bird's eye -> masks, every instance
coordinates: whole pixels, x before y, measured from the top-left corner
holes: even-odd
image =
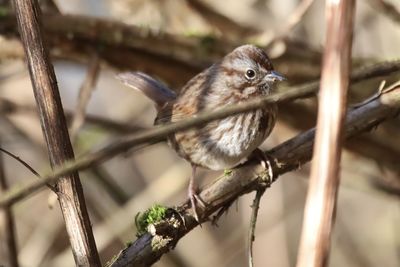
[[[256,72],[252,69],[247,69],[245,75],[245,77],[249,80],[253,80],[255,78],[256,74]]]

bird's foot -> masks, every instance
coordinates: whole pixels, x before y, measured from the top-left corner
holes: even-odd
[[[207,205],[206,204],[199,196],[194,188],[189,188],[188,193],[188,197],[190,201],[191,207],[195,218],[198,223],[200,223],[200,219],[198,215],[198,206],[200,206],[204,209],[205,209]]]
[[[257,148],[257,149],[253,151],[253,156],[259,160],[263,168],[267,170],[268,174],[267,183],[270,184],[275,180],[275,179],[271,162],[274,160],[270,158],[270,157],[261,150]]]

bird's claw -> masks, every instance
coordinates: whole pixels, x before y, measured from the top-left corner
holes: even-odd
[[[253,153],[255,157],[259,160],[260,160],[260,163],[265,170],[267,170],[268,174],[268,183],[272,183],[275,179],[272,166],[271,163],[271,158],[262,151],[260,149],[256,149]]]
[[[195,218],[198,223],[200,223],[200,219],[197,211],[198,209],[199,204],[203,209],[206,208],[207,205],[206,204],[199,196],[196,192],[190,191],[188,196],[190,201],[193,213]]]

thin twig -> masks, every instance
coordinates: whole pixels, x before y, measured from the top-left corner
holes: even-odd
[[[251,207],[252,209],[249,231],[248,236],[248,263],[249,267],[254,267],[253,252],[253,245],[255,238],[255,231],[258,214],[260,203],[261,198],[267,188],[264,186],[259,189],[257,189],[256,194]]]
[[[17,244],[15,232],[15,226],[14,217],[11,206],[5,206],[0,209],[0,220],[3,220],[4,224],[3,225],[3,229],[0,229],[0,234],[4,237],[0,240],[5,240],[7,249],[10,267],[19,267],[18,257]],[[5,172],[4,166],[3,155],[0,154],[0,194],[8,190],[8,185]]]
[[[355,105],[351,105],[350,107],[352,108],[356,108],[360,106],[368,103],[378,98],[384,93],[394,90],[400,85],[400,81],[397,82],[393,84],[386,88],[384,88],[386,82],[387,81],[383,80],[380,85],[378,90],[374,95],[367,99],[362,102]]]
[[[94,164],[98,164],[127,151],[133,147],[149,143],[155,143],[164,140],[165,137],[175,132],[184,130],[232,115],[256,109],[272,103],[284,102],[293,100],[315,94],[319,86],[319,82],[317,81],[295,87],[288,91],[253,100],[233,106],[229,106],[213,111],[208,111],[202,112],[193,117],[178,122],[152,128],[122,139],[116,142],[111,144],[100,150],[84,156],[74,161],[65,162],[62,167],[54,169],[52,173],[44,176],[42,180],[36,181],[32,180],[23,185],[17,185],[14,189],[0,197],[0,206],[17,202],[44,186],[46,182],[56,181],[61,176],[75,171],[87,169]],[[400,65],[397,60],[396,62],[382,64],[371,67],[365,67],[361,70],[355,71],[351,78],[354,83],[370,78],[377,77],[400,70]]]
[[[32,167],[25,161],[21,159],[21,158],[9,151],[5,149],[0,147],[0,151],[1,151],[9,156],[13,158],[23,165],[24,166],[37,177],[40,178],[42,178],[40,174]],[[48,183],[46,184],[54,193],[58,193],[57,192],[56,188],[52,185]]]
[[[4,152],[4,153],[13,158],[19,162],[23,165],[31,172],[36,176],[39,178],[41,178],[40,174],[32,167],[26,162],[19,157],[12,153],[13,152],[8,151],[5,149],[0,147],[0,151]]]
[[[349,77],[351,65],[351,53],[355,7],[355,0],[326,0],[326,21],[327,29],[324,53],[319,102],[316,136],[309,184],[304,214],[303,224],[298,254],[297,267],[320,267],[327,266],[329,254],[331,234],[334,222],[337,195],[339,184],[339,168],[346,110],[347,102],[347,94],[349,83]]]

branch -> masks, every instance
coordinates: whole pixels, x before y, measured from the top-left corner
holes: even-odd
[[[50,47],[55,47],[51,52],[54,57],[81,62],[87,62],[89,51],[96,51],[101,59],[117,69],[140,69],[151,74],[155,74],[174,87],[181,86],[200,71],[238,46],[248,40],[241,39],[241,43],[211,36],[193,36],[189,37],[164,33],[153,33],[147,29],[124,24],[117,21],[74,15],[62,15],[46,14],[43,27],[49,42]],[[309,46],[287,40],[285,54],[275,61],[276,69],[286,69],[285,75],[292,81],[298,81],[303,82],[318,77],[319,73],[320,53],[312,50]],[[4,35],[15,34],[15,29],[12,17],[0,17],[0,33]]]
[[[5,206],[0,209],[0,220],[2,223],[2,227],[0,227],[0,233],[2,237],[2,243],[4,239],[4,245],[7,249],[8,259],[10,267],[19,267],[16,236],[14,216],[10,206]],[[0,152],[0,194],[8,190],[8,185],[5,172],[3,155]]]
[[[54,168],[63,164],[67,161],[73,159],[74,155],[69,138],[61,101],[57,85],[53,67],[50,62],[48,52],[45,44],[42,39],[41,20],[41,16],[40,9],[36,0],[15,0],[14,4],[17,18],[18,26],[28,63],[32,85],[40,115],[42,130],[46,140],[51,166]],[[72,172],[62,176],[56,183],[61,210],[63,214],[75,261],[77,266],[100,266],[100,261],[95,244],[90,221],[85,204],[82,187],[80,183],[78,172]]]
[[[87,122],[98,126],[108,131],[113,131],[120,134],[125,134],[137,132],[144,129],[144,127],[137,126],[126,123],[120,122],[100,116],[86,114],[85,118]],[[0,97],[0,113],[5,115],[16,113],[36,113],[37,111],[36,107],[32,105],[26,104],[22,104],[11,101]],[[74,115],[73,111],[66,110],[64,111],[67,122],[67,124],[71,124]]]
[[[400,12],[395,5],[391,4],[384,0],[369,0],[369,2],[373,8],[375,8],[384,15],[395,22],[400,23]]]
[[[248,241],[248,266],[250,267],[254,267],[253,250],[253,244],[255,240],[255,233],[256,225],[260,203],[260,201],[266,189],[266,187],[261,187],[260,185],[260,188],[256,190],[256,194],[254,198],[253,202],[251,206],[252,210],[249,229],[247,243]]]
[[[140,237],[131,245],[120,252],[117,256],[108,266],[112,267],[133,266],[148,266],[154,263],[163,255],[174,247],[180,239],[198,225],[191,213],[191,209],[186,204],[177,208],[184,216],[185,223],[174,213],[168,214],[163,221],[149,228],[150,232]],[[205,209],[199,211],[199,218],[207,218],[220,209],[242,195],[265,186],[268,171],[261,167],[258,160],[252,160],[232,170],[230,174],[221,176],[202,190],[200,196],[207,204]],[[345,124],[344,138],[349,139],[375,127],[385,120],[399,114],[400,108],[400,85],[395,90],[386,92],[377,99],[350,111],[347,116]],[[314,139],[315,129],[311,129],[266,152],[268,156],[274,159],[272,166],[274,175],[278,178],[285,173],[297,169],[311,159]]]
[[[396,141],[392,142],[387,139],[388,132],[384,130],[382,131],[376,131],[372,134],[361,135],[344,143],[345,148],[361,156],[378,162],[380,166],[387,168],[397,173],[400,172],[400,166],[398,163],[398,159],[400,156],[400,146]],[[287,103],[279,105],[280,114],[279,112],[279,120],[284,122],[299,131],[304,131],[314,126],[316,121],[316,113],[313,108],[307,107],[307,105],[303,103]],[[394,187],[400,188],[400,180],[399,177],[391,179],[391,184]],[[377,183],[381,181],[384,177],[384,175],[376,176]],[[297,116],[293,116],[293,114],[301,114],[301,121]],[[382,125],[383,129],[388,125]],[[394,125],[397,122],[393,121]]]
[[[256,33],[258,31],[252,28],[244,26],[217,12],[201,0],[187,0],[187,2],[193,9],[197,11],[198,15],[202,16],[206,21],[208,23],[217,28],[225,35],[231,36],[236,39],[241,38],[242,39]]]
[[[38,178],[40,179],[42,178],[38,172],[25,161],[18,156],[9,151],[5,149],[0,147],[0,151],[6,154],[11,157],[17,161],[25,167]],[[58,193],[57,192],[56,188],[52,185],[48,183],[47,182],[47,187],[53,191],[54,193]]]
[[[280,32],[275,34],[265,45],[265,47],[270,48],[277,42],[278,42],[285,38],[301,20],[305,14],[309,9],[314,1],[315,0],[302,0],[291,14],[290,14],[288,19],[287,19],[285,24]]]
[[[116,142],[111,144],[100,150],[84,156],[74,161],[65,162],[63,167],[55,168],[52,173],[46,175],[42,175],[43,179],[35,181],[31,180],[23,184],[16,185],[0,197],[0,206],[12,204],[24,198],[37,191],[48,182],[53,182],[58,180],[60,176],[68,174],[74,171],[83,170],[112,158],[117,155],[125,152],[132,148],[143,144],[154,143],[164,140],[166,136],[175,132],[184,130],[235,114],[252,110],[257,109],[271,103],[285,102],[312,95],[318,91],[319,81],[309,83],[293,88],[285,92],[274,94],[266,97],[253,100],[237,105],[225,107],[215,111],[208,111],[200,113],[193,117],[178,122],[152,128],[122,139]],[[370,78],[377,77],[400,70],[400,61],[385,63],[363,68],[354,72],[350,79],[355,83]]]
[[[84,123],[86,116],[86,109],[91,97],[92,92],[95,88],[95,87],[100,69],[99,59],[97,54],[93,53],[92,57],[89,64],[85,79],[83,82],[79,91],[78,102],[75,113],[72,119],[71,129],[70,130],[70,134],[72,142],[74,142],[79,130]]]
[[[361,136],[356,139],[346,143],[346,148],[363,156],[369,158],[376,160],[380,163],[393,170],[400,171],[400,165],[396,163],[400,153],[397,144],[392,142],[388,143],[386,136],[381,134],[381,132],[377,132],[372,136]],[[288,103],[279,105],[279,119],[302,131],[306,130],[315,125],[315,111],[307,107],[301,103]],[[85,119],[90,123],[98,125],[108,131],[113,131],[119,134],[131,134],[145,128],[130,124],[122,123],[109,119],[88,114]],[[354,83],[373,76],[382,76],[395,72],[399,69],[400,61],[392,61],[394,62],[380,63],[369,70],[364,68],[358,71],[358,76],[357,81],[353,79]],[[17,112],[37,113],[34,106],[19,104],[0,98],[0,112],[7,114]],[[66,110],[65,113],[68,124],[73,116],[73,112]],[[293,114],[301,114],[301,120],[297,115],[294,119]]]
[[[351,54],[355,8],[355,0],[326,0],[326,25],[327,31],[324,52],[320,94],[319,99],[316,139],[313,151],[313,159],[304,214],[303,225],[300,242],[297,263],[297,267],[322,267],[327,265],[330,249],[331,234],[334,223],[337,195],[339,184],[339,165],[340,165],[343,128],[347,104],[347,94],[349,83],[349,75],[351,67]]]

